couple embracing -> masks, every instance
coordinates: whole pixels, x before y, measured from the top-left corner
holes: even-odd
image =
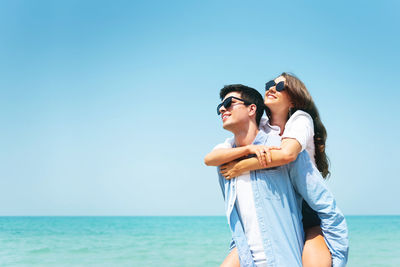
[[[205,158],[206,165],[218,167],[219,181],[225,202],[225,210],[232,237],[230,252],[221,266],[227,267],[242,266],[271,266],[286,267],[305,266],[309,267],[320,266],[346,266],[348,252],[348,232],[344,216],[337,206],[334,197],[325,184],[324,180],[329,174],[327,157],[325,153],[326,130],[319,117],[318,111],[305,85],[294,75],[284,73],[266,84],[265,98],[255,89],[239,84],[225,86],[220,92],[221,103],[217,108],[217,112],[222,118],[223,128],[233,133],[234,137],[215,147]]]

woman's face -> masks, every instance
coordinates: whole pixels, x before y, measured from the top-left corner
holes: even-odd
[[[276,90],[276,86],[271,86],[265,93],[264,102],[267,107],[271,110],[271,112],[283,111],[288,112],[289,108],[293,106],[291,102],[290,98],[286,90],[284,88],[284,90],[280,92]],[[283,76],[279,76],[274,80],[277,85],[280,82],[285,82],[285,78]]]

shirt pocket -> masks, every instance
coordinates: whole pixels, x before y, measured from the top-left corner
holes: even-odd
[[[278,168],[259,170],[256,174],[259,181],[258,185],[259,187],[260,196],[270,200],[280,200],[281,196],[284,192],[284,187],[285,187],[282,182],[284,182],[281,180],[285,179],[282,174],[282,170],[278,166]]]

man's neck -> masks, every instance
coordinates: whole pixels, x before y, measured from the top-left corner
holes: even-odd
[[[236,147],[244,146],[252,144],[257,135],[259,131],[259,130],[256,124],[251,123],[245,127],[241,128],[234,132]]]

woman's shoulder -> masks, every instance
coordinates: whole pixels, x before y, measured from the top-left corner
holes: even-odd
[[[285,125],[285,129],[282,135],[282,138],[292,138],[297,140],[300,144],[302,148],[302,151],[306,149],[309,154],[312,158],[314,154],[314,143],[313,139],[314,135],[314,127],[312,118],[307,112],[300,110],[296,110],[298,111],[294,112]]]
[[[311,116],[306,112],[301,110],[297,110],[292,114],[286,123],[286,124],[285,128],[290,127],[296,125],[296,127],[302,126],[307,127],[307,126],[313,128],[313,120]]]
[[[302,119],[305,119],[313,121],[312,120],[312,118],[310,114],[302,110],[296,110],[290,117],[288,121],[293,120],[300,119],[298,118]]]
[[[307,112],[300,110],[295,111],[286,123],[284,132],[284,136],[290,133],[291,135],[295,134],[296,135],[302,133],[307,133],[310,135],[314,135],[314,126],[312,118]]]

